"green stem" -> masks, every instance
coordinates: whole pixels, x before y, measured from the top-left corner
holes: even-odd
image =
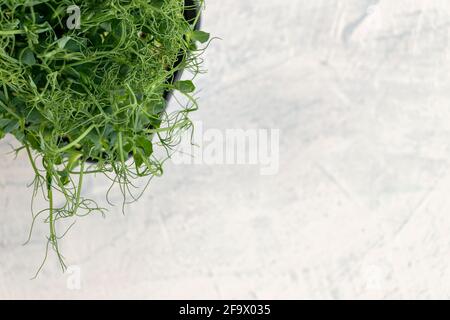
[[[194,28],[194,30],[197,25],[199,21],[201,14],[199,13],[196,17],[192,25],[193,25]],[[199,11],[202,9],[204,2],[203,0],[202,0],[198,2],[201,2],[195,5],[199,6],[198,7]]]
[[[56,237],[54,221],[54,205],[53,198],[52,181],[52,177],[51,173],[47,167],[47,174],[46,178],[47,188],[47,193],[49,201],[49,214],[50,234],[50,241],[54,244],[55,240],[56,242]]]
[[[4,109],[14,117],[19,120],[19,123],[23,121],[24,120],[11,109],[3,103],[0,100],[0,106]]]
[[[151,129],[144,130],[144,132],[148,133],[149,134],[157,133],[166,132],[173,130],[177,128],[180,128],[184,126],[190,122],[186,120],[183,120],[183,121],[177,124],[165,128]]]
[[[78,209],[80,204],[81,192],[83,181],[84,172],[84,168],[85,162],[83,161],[81,161],[80,169],[80,173],[78,185],[76,197],[75,208],[73,212],[74,214],[76,213]]]
[[[95,125],[91,125],[88,129],[75,140],[69,144],[64,147],[57,150],[56,152],[58,153],[62,153],[70,149],[83,140],[95,127]]]
[[[123,151],[123,143],[122,132],[119,132],[118,135],[119,152],[121,163],[123,164],[125,163]]]
[[[25,30],[0,30],[0,35],[8,36],[9,35],[20,35],[27,34],[27,31]],[[52,29],[47,27],[47,28],[36,29],[34,32],[34,33],[38,34],[46,32],[52,30]]]
[[[0,30],[0,35],[7,35],[5,36],[12,35],[17,35],[26,34],[26,31],[22,30]]]
[[[34,160],[33,159],[30,148],[29,148],[28,144],[25,144],[25,148],[27,152],[28,157],[32,167],[36,175],[37,176],[41,176],[37,167]]]

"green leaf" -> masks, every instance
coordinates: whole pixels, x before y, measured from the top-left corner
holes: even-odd
[[[34,149],[37,150],[41,150],[41,148],[39,140],[33,135],[28,134],[26,137],[27,139],[28,144]]]
[[[151,103],[147,103],[147,110],[153,115],[157,115],[164,111],[166,109],[167,105],[167,104],[166,100],[162,100],[158,101],[155,101]]]
[[[10,133],[15,130],[19,128],[19,124],[17,120],[4,119],[0,119],[0,128],[6,135],[6,133]]]
[[[80,41],[76,41],[70,38],[69,38],[65,44],[64,45],[64,49],[65,49],[70,52],[81,52],[84,46],[84,44]]]
[[[25,48],[21,53],[20,57],[20,61],[24,64],[31,66],[36,64],[36,59],[34,53],[29,48]]]
[[[7,103],[7,101],[6,97],[3,92],[0,91],[0,102]]]
[[[111,32],[112,29],[111,22],[104,22],[100,24],[100,27],[107,32]]]
[[[61,165],[63,162],[62,156],[60,155],[56,155],[53,161],[54,164],[57,165]]]
[[[197,41],[201,43],[206,43],[209,39],[210,38],[210,34],[206,32],[197,30],[191,32],[190,36],[192,40]]]
[[[191,93],[195,91],[195,86],[192,81],[188,80],[183,80],[185,81],[177,81],[174,85],[176,90],[178,90],[183,93]]]
[[[35,124],[39,124],[42,120],[43,118],[41,114],[37,109],[33,109],[28,115],[26,118],[26,120],[28,123]]]
[[[71,79],[75,80],[79,80],[81,76],[80,77],[80,73],[73,68],[69,66],[66,66],[61,72],[66,76]]]
[[[66,169],[67,172],[71,172],[78,164],[79,159],[83,156],[81,155],[83,154],[75,152],[77,153],[74,153],[70,156],[67,164]]]
[[[65,36],[61,38],[57,41],[58,46],[60,49],[64,49],[69,40],[72,40],[70,39],[72,38]]]
[[[129,141],[127,141],[123,146],[123,151],[125,155],[127,155],[131,152],[133,148],[133,144]]]
[[[117,40],[121,38],[125,31],[124,28],[125,30],[124,22],[119,20],[120,21],[116,21],[112,27],[111,33],[112,31],[113,36],[117,38]]]
[[[121,65],[121,66],[119,70],[119,74],[122,79],[125,79],[126,77],[129,73],[131,69],[131,67],[125,64]]]
[[[5,133],[1,128],[0,130],[0,139],[3,139],[5,137]]]
[[[6,127],[10,122],[12,120],[8,119],[0,119],[0,129],[2,129],[6,128]]]
[[[133,155],[133,159],[134,157],[135,164],[137,168],[141,167],[144,162],[144,159],[141,151],[137,150],[134,150]]]
[[[21,131],[19,131],[14,134],[14,135],[17,140],[23,143],[25,140],[25,134]]]
[[[144,151],[144,155],[147,157],[149,157],[152,155],[153,151],[153,146],[150,140],[147,138],[140,136],[135,139],[135,142],[136,146],[140,147]]]
[[[67,171],[65,170],[61,171],[58,171],[58,174],[60,178],[61,182],[63,185],[67,185],[69,182],[69,175]]]
[[[92,130],[86,137],[86,141],[91,143],[93,144],[96,151],[100,151],[102,148],[102,139],[95,130]]]
[[[156,8],[160,8],[158,9],[162,8],[163,4],[164,6],[164,0],[150,0],[150,5],[154,6]]]

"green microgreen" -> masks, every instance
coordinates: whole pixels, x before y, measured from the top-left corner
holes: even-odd
[[[35,177],[33,183],[33,227],[37,219],[43,219],[49,226],[47,246],[55,250],[64,271],[65,264],[57,242],[68,230],[58,230],[58,221],[97,213],[102,215],[107,211],[93,200],[83,196],[83,181],[87,174],[103,174],[111,180],[111,188],[117,185],[123,195],[124,204],[137,200],[143,192],[136,193],[135,179],[162,175],[163,161],[153,154],[157,147],[165,149],[168,155],[178,141],[181,131],[193,128],[188,114],[197,109],[197,102],[193,95],[195,87],[191,80],[171,81],[180,70],[189,69],[195,77],[200,71],[202,49],[197,48],[197,42],[206,43],[210,35],[194,28],[199,16],[189,21],[183,16],[188,7],[184,0],[0,0],[0,139],[11,133],[22,145],[16,151],[25,150]],[[177,89],[189,102],[170,114],[166,112],[166,93]],[[67,8],[74,5],[79,6],[81,15],[81,28],[71,30],[65,25],[69,15]],[[34,199],[41,195],[48,203],[48,208],[34,210]]]

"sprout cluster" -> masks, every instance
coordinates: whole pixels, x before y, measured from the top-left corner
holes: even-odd
[[[174,81],[176,73],[183,69],[190,69],[195,74],[199,72],[200,52],[194,42],[207,42],[208,34],[194,29],[199,16],[186,20],[185,10],[195,10],[193,2],[182,0],[0,0],[0,139],[9,132],[22,144],[16,151],[25,150],[35,173],[33,199],[41,194],[48,202],[48,208],[33,211],[33,222],[41,217],[49,226],[48,246],[56,251],[64,269],[64,263],[58,247],[58,240],[65,232],[58,232],[56,222],[61,219],[105,211],[93,201],[82,197],[83,177],[87,174],[104,174],[111,179],[112,184],[119,187],[125,197],[135,200],[133,181],[137,178],[159,176],[162,172],[161,161],[153,155],[155,147],[164,147],[169,155],[179,132],[192,126],[187,115],[198,107],[192,95],[195,88],[191,81]],[[178,90],[188,98],[189,103],[173,114],[166,114],[166,94],[172,90]],[[69,7],[79,9],[81,23],[79,28],[70,28],[67,22],[71,17]]]

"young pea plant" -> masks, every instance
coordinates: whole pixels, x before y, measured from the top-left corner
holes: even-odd
[[[117,185],[123,195],[123,203],[137,200],[142,193],[136,195],[134,180],[162,175],[162,160],[153,155],[155,147],[163,148],[169,157],[182,131],[192,129],[189,114],[197,109],[197,102],[193,95],[195,87],[191,80],[176,81],[176,73],[188,68],[194,77],[201,72],[201,55],[204,50],[196,45],[208,42],[209,35],[196,29],[203,1],[174,0],[0,0],[0,138],[10,133],[22,144],[15,152],[26,152],[34,175],[32,199],[42,196],[48,203],[47,209],[35,210],[32,203],[33,221],[30,235],[36,220],[43,220],[49,227],[45,259],[50,248],[55,251],[64,271],[66,266],[57,242],[68,230],[58,231],[58,221],[96,213],[103,214],[107,211],[94,201],[83,196],[83,183],[87,174],[102,174],[110,178],[112,187]],[[170,114],[166,112],[166,94],[174,89],[187,97],[188,103]],[[68,6],[79,8],[81,20],[80,28],[67,29]],[[187,11],[196,13],[193,17],[187,18]]]

